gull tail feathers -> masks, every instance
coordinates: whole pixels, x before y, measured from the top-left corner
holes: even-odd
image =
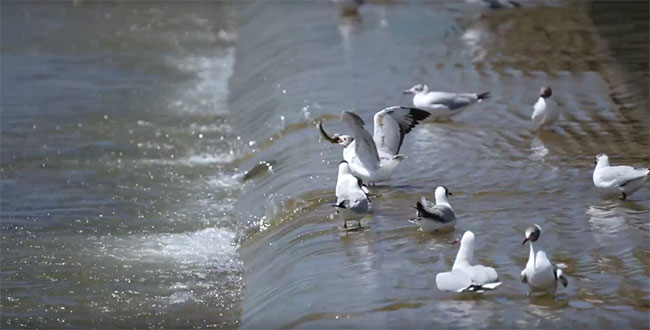
[[[471,292],[482,293],[486,291],[493,290],[495,289],[503,283],[501,282],[495,282],[493,283],[488,283],[481,285],[477,284],[473,284],[465,288],[459,290],[458,292]]]

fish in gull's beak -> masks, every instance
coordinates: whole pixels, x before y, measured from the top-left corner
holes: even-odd
[[[332,137],[327,134],[324,130],[322,126],[322,122],[320,120],[317,124],[317,127],[319,131],[322,138],[327,141],[334,144],[337,144],[341,142],[339,138],[336,135]]]

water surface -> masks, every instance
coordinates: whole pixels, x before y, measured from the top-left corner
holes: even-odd
[[[649,237],[650,192],[646,186],[625,202],[594,190],[591,178],[595,154],[606,152],[614,163],[647,167],[650,161],[647,84],[648,74],[648,3],[565,2],[530,3],[521,10],[481,11],[460,2],[388,2],[364,4],[358,18],[341,19],[330,2],[303,3],[295,2],[87,3],[74,7],[68,3],[2,2],[1,157],[2,283],[2,327],[303,327],[489,327],[494,328],[647,327],[649,320]],[[369,124],[377,109],[411,102],[401,91],[423,81],[436,90],[491,92],[492,98],[468,110],[450,123],[423,123],[408,135],[401,151],[409,156],[389,182],[378,187],[367,229],[345,235],[331,213],[340,148],[320,141],[313,122],[321,119],[330,131],[344,131],[337,117],[341,110],[356,110]],[[496,291],[477,296],[444,294],[435,288],[435,273],[449,269],[458,249],[447,243],[469,229],[477,235],[476,261],[496,268],[504,284]],[[557,298],[528,297],[519,276],[529,253],[521,244],[524,229],[535,222],[544,228],[539,244],[555,262],[567,263],[568,288],[560,288]],[[410,222],[415,201],[441,184],[450,188],[459,221],[454,231],[437,235],[422,234]],[[563,116],[556,131],[535,133],[529,118],[541,85],[550,84]],[[264,161],[270,162],[252,175],[244,173]]]

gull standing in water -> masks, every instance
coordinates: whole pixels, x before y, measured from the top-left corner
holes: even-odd
[[[540,96],[538,100],[533,107],[533,112],[531,118],[537,128],[547,128],[552,129],[554,124],[558,120],[559,114],[557,109],[557,105],[550,97],[552,94],[552,89],[548,86],[543,86],[540,91]]]
[[[332,205],[337,209],[337,213],[344,223],[343,228],[348,229],[352,229],[360,227],[360,219],[368,213],[370,201],[367,195],[367,190],[364,190],[364,186],[361,180],[351,174],[348,162],[344,160],[339,163],[338,175],[335,193],[337,198],[336,204]],[[349,221],[353,224],[348,226]]]
[[[320,121],[317,126],[323,138],[332,143],[336,143],[344,146],[343,157],[349,164],[352,174],[366,182],[372,183],[385,181],[389,180],[394,169],[401,161],[407,159],[406,155],[398,154],[406,134],[422,120],[426,119],[431,114],[422,110],[397,106],[382,109],[374,115],[374,138],[364,128],[365,122],[355,113],[343,111],[340,118],[352,133],[352,136],[335,134],[330,137],[324,130]]]
[[[525,232],[525,238],[522,245],[529,241],[530,247],[529,258],[525,268],[521,273],[521,282],[528,284],[529,289],[527,295],[530,295],[531,291],[545,291],[555,295],[558,280],[564,287],[567,287],[568,282],[561,269],[566,268],[566,264],[551,264],[545,252],[540,250],[536,254],[532,243],[537,241],[541,234],[541,227],[537,224],[527,228]]]
[[[642,187],[648,180],[650,169],[636,169],[630,166],[610,166],[608,156],[605,154],[599,154],[596,158],[596,166],[593,173],[593,182],[596,187],[605,190],[613,192],[620,192],[622,200],[625,200],[628,195],[630,195]]]
[[[413,106],[420,109],[431,112],[431,118],[438,120],[448,120],[452,117],[462,112],[466,106],[479,102],[489,97],[490,92],[478,93],[456,93],[436,91],[429,91],[427,84],[418,84],[409,89],[404,91],[403,94],[414,94],[413,101]]]
[[[456,219],[454,211],[447,199],[448,196],[453,195],[445,186],[438,186],[434,193],[436,204],[430,202],[423,196],[416,204],[416,216],[415,221],[420,227],[423,232],[429,233],[441,230],[453,228],[456,222]]]
[[[492,290],[496,288],[502,283],[498,281],[498,275],[494,268],[480,265],[472,265],[473,261],[474,243],[474,234],[470,231],[466,231],[463,235],[460,244],[460,248],[450,272],[437,273],[436,278],[436,284],[439,290],[443,291],[458,292],[477,292],[481,293],[488,290]]]

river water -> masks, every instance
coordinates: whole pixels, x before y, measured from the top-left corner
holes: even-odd
[[[529,2],[520,10],[482,11],[462,2],[373,2],[360,7],[360,17],[342,19],[331,2],[201,2],[190,2],[2,2],[1,9],[1,312],[2,328],[119,327],[273,327],[304,328],[489,327],[493,328],[648,327],[650,307],[650,194],[647,185],[624,202],[594,190],[591,177],[595,154],[606,152],[613,163],[647,167],[650,160],[648,106],[648,2]],[[387,106],[411,104],[401,91],[423,81],[436,90],[491,92],[492,97],[446,123],[423,123],[408,135],[401,151],[409,156],[388,183],[372,188],[378,194],[365,230],[344,234],[331,216],[340,148],[320,142],[313,122],[320,120],[333,132],[344,130],[337,118],[341,110],[355,110],[370,124],[373,113]],[[456,296],[435,289],[435,274],[450,268],[458,248],[447,243],[469,229],[477,236],[476,261],[496,268],[504,285],[488,294]],[[521,245],[524,228],[537,222],[543,229],[539,244],[555,262],[567,263],[568,288],[559,288],[557,297],[526,297],[526,286],[518,281],[529,251]],[[415,201],[442,183],[450,189],[458,220],[455,231],[433,235],[421,233],[410,221]],[[541,85],[550,84],[563,116],[556,131],[535,133],[529,118]]]

